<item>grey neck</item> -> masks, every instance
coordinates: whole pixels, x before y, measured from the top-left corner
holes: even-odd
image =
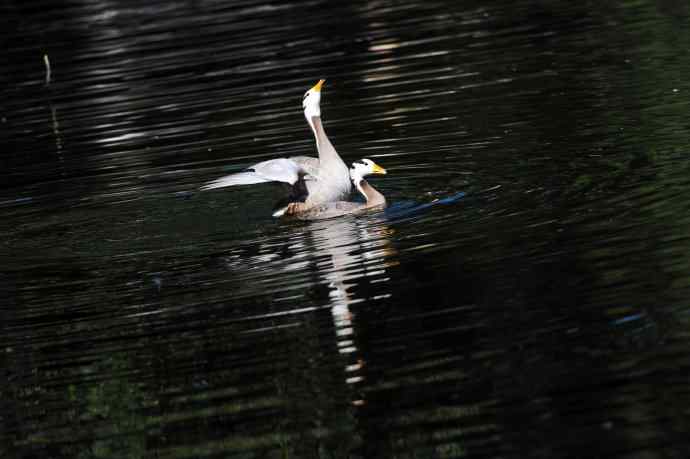
[[[357,187],[361,194],[365,197],[366,201],[366,207],[372,207],[382,205],[386,203],[385,197],[372,186],[366,181],[366,180],[362,179],[358,181]]]
[[[322,124],[321,117],[319,116],[313,116],[310,123],[314,133],[320,160],[326,160],[332,158],[339,158],[338,154],[327,136]]]

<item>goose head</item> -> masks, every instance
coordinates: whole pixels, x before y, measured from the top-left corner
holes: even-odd
[[[321,79],[311,88],[304,94],[302,104],[305,117],[310,125],[312,122],[312,118],[321,116],[320,106],[321,96],[321,88],[325,81],[324,79]]]
[[[350,171],[350,175],[354,183],[357,185],[365,176],[375,174],[385,174],[388,172],[386,170],[371,160],[366,158],[353,162]]]

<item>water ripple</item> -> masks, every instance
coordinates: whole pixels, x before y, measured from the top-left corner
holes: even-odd
[[[2,366],[4,373],[0,453],[4,457],[317,457],[467,457],[658,456],[685,457],[687,356],[689,214],[686,105],[688,62],[685,44],[688,9],[678,2],[581,5],[555,1],[474,3],[391,1],[257,3],[253,1],[41,2],[6,2],[2,7],[6,56],[0,124],[3,180],[0,192]],[[324,127],[346,161],[375,157],[390,173],[371,182],[388,197],[388,210],[314,222],[275,220],[269,214],[281,191],[268,185],[197,193],[201,183],[268,158],[316,153],[299,105],[302,93],[319,78],[327,78],[323,99]],[[46,85],[45,54],[51,65],[50,85]]]

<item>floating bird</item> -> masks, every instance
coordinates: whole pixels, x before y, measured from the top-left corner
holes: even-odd
[[[283,214],[273,216],[289,215],[301,219],[308,219],[306,220],[329,218],[361,211],[377,207],[385,207],[386,203],[385,197],[365,180],[364,177],[371,174],[387,174],[386,170],[371,160],[366,158],[353,163],[350,172],[351,179],[355,187],[364,198],[366,202],[346,201],[338,201],[326,203],[306,209],[301,208],[303,203],[295,202],[291,203],[285,208]]]
[[[261,162],[253,165],[241,172],[222,177],[205,185],[201,189],[206,190],[230,186],[270,182],[282,182],[289,185],[289,203],[299,203],[292,206],[294,214],[330,202],[342,200],[350,194],[352,188],[350,175],[347,167],[331,143],[323,127],[320,106],[322,85],[326,81],[322,79],[304,94],[302,105],[305,117],[314,135],[319,158],[300,156],[275,159]],[[286,205],[274,212],[275,217],[285,213]]]

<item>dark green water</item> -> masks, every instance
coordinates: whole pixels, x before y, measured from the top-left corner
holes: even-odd
[[[686,458],[690,456],[690,82],[690,8],[682,1],[378,1],[336,2],[4,0],[0,5],[3,51],[0,69],[0,458]],[[368,156],[390,171],[372,182],[391,202],[388,211],[316,222],[282,221],[269,216],[280,191],[269,184],[196,193],[203,183],[261,160],[290,155],[315,155],[313,139],[301,111],[301,96],[318,78],[327,78],[322,105],[326,130],[346,162]],[[51,84],[45,85],[44,53],[51,62]]]

